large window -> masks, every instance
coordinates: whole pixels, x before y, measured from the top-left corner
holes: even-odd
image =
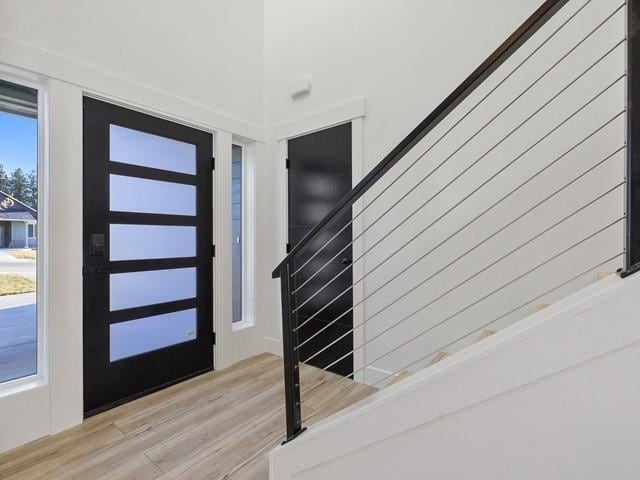
[[[244,194],[243,181],[243,147],[237,145],[233,145],[232,150],[232,286],[233,314],[232,321],[235,323],[243,320],[243,252],[243,218],[244,220],[243,209],[244,205],[243,198]]]
[[[37,272],[38,170],[39,148],[38,95],[36,89],[0,80],[0,383],[36,374],[38,370],[38,329],[36,292]]]

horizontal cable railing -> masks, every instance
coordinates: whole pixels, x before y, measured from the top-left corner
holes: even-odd
[[[491,180],[504,171],[550,135],[566,123],[623,78],[624,74],[596,95],[596,96],[565,119],[541,138],[537,140],[509,163],[487,180],[482,183],[464,198],[455,204],[415,235],[398,247],[392,254],[388,256],[336,297],[327,303],[323,308],[328,306],[347,291],[352,289],[355,284],[362,281],[369,275],[373,273],[376,269],[403,249],[410,243],[421,235],[479,190],[490,182]],[[339,273],[335,275],[321,287],[308,297],[297,307],[293,309],[294,314],[298,311],[325,289],[341,275],[351,268],[350,266],[342,269]],[[389,234],[394,231],[425,207],[428,203],[446,188],[452,185],[460,175],[447,184],[434,195],[430,197],[424,202],[407,217],[406,217],[391,230]],[[353,262],[354,263],[361,259],[381,242],[380,241],[360,254]],[[304,322],[297,328],[301,328],[304,324],[315,317],[322,309],[315,313]],[[486,152],[477,160],[471,166],[475,165],[478,161],[486,156]],[[297,293],[301,287],[297,287],[292,293]],[[403,195],[402,199],[406,198],[406,194]],[[348,246],[354,243],[349,241]],[[313,275],[317,275],[317,270]],[[306,279],[303,285],[306,285]],[[467,167],[466,171],[471,167]]]
[[[622,1],[572,0],[546,2],[380,163],[294,247],[272,274],[281,281],[288,440],[302,432],[304,420],[315,416],[312,406],[305,412],[305,389],[323,388],[327,381],[347,382],[372,391],[383,388],[511,324],[625,265],[625,233],[627,185],[624,173],[628,151],[625,127],[628,118],[626,53],[626,3]],[[304,375],[326,375],[326,381],[311,381]]]

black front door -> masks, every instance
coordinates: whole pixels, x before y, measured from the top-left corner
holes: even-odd
[[[300,310],[296,311],[298,324],[303,326],[298,330],[300,360],[321,368],[330,366],[328,370],[346,376],[353,372],[353,333],[349,333],[353,327],[353,306],[352,281],[351,214],[350,210],[327,229],[325,235],[320,236],[296,257],[294,267],[299,268],[332,236],[344,228],[342,232],[313,258],[294,278],[294,288],[301,287],[295,295],[294,304]],[[352,187],[352,158],[351,123],[288,140],[289,243],[294,246],[319,222]],[[315,271],[326,265],[315,277]]]
[[[84,199],[84,411],[87,416],[213,368],[212,243],[212,134],[89,98],[84,98],[83,164]]]

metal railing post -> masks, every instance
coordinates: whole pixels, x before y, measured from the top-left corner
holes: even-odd
[[[640,211],[640,190],[636,187],[640,182],[640,150],[635,147],[640,140],[640,87],[637,82],[640,77],[640,50],[638,46],[640,39],[640,0],[627,0],[627,7],[627,137],[626,210],[626,257],[625,268],[620,273],[623,278],[640,270],[640,223],[635,220],[636,211]]]
[[[284,443],[290,441],[303,432],[301,407],[300,386],[299,356],[296,348],[298,336],[295,330],[295,320],[296,316],[293,312],[291,280],[291,262],[287,262],[282,266],[280,274],[282,312],[282,327],[284,370],[285,398],[286,424],[287,436]]]

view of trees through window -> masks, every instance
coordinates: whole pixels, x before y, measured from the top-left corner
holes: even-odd
[[[0,164],[0,191],[7,193],[13,197],[34,209],[37,209],[37,201],[38,189],[37,174],[35,170],[25,174],[22,168],[17,168],[9,173],[5,169],[4,165]]]

